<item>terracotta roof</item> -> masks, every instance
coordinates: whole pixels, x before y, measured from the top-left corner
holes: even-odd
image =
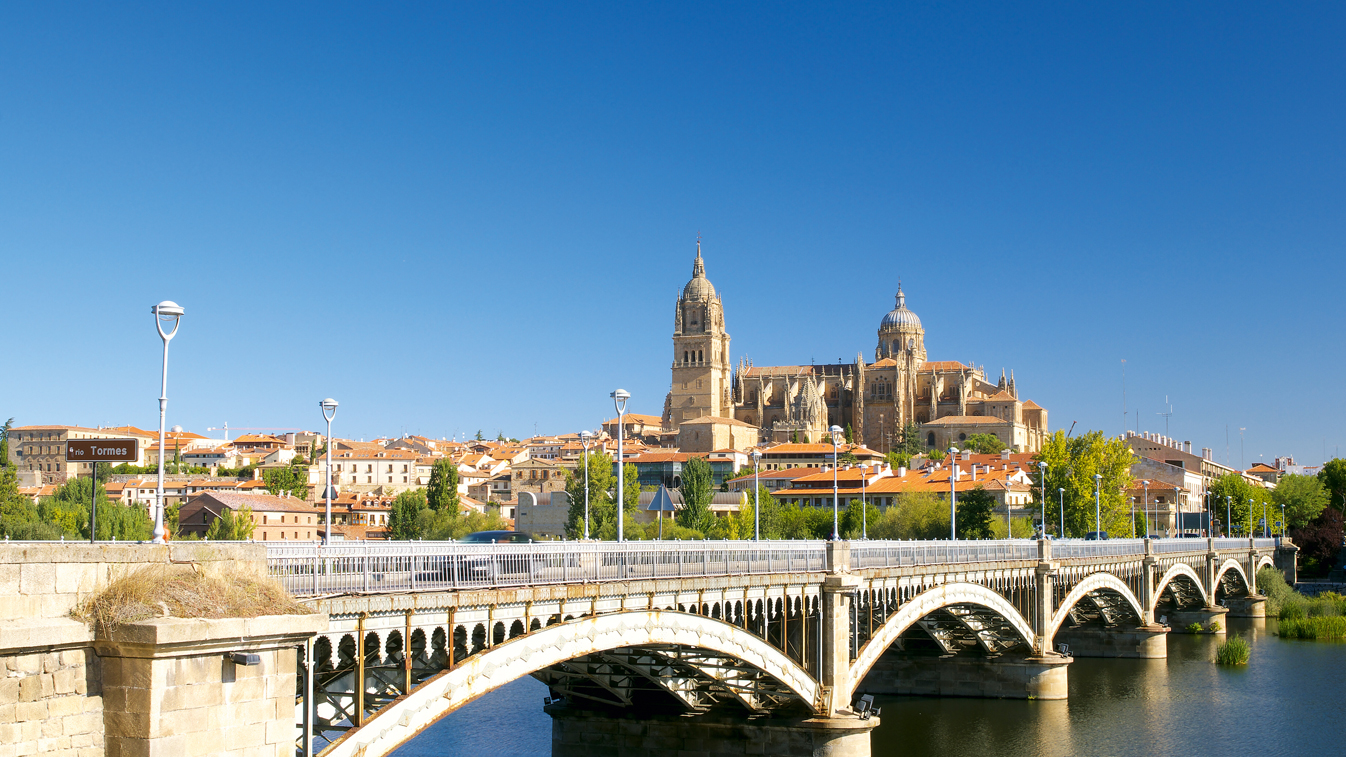
[[[995,394],[984,398],[985,401],[1017,401],[1017,399],[1004,390],[1000,390]]]
[[[822,467],[797,467],[781,469],[762,470],[757,474],[759,479],[787,479],[792,480],[822,472]],[[728,479],[726,483],[749,480],[755,477],[751,472],[732,479]]]
[[[633,413],[625,413],[624,417],[627,423],[636,422],[650,425],[661,426],[662,420],[661,416]],[[614,417],[604,421],[602,425],[616,424],[618,418]]]
[[[1246,470],[1250,473],[1255,472],[1278,472],[1278,469],[1275,468],[1262,462],[1258,462],[1258,463]]]
[[[974,425],[1012,425],[1011,421],[1005,420],[992,416],[967,416],[949,415],[920,425],[924,426],[951,426]]]
[[[875,362],[868,367],[874,368],[889,367],[896,366],[897,362],[892,358],[885,358]]]
[[[925,361],[918,370],[922,372],[972,370],[971,366],[965,365],[958,361]]]
[[[284,512],[315,513],[316,507],[303,499],[282,497],[266,494],[245,494],[237,492],[221,492],[211,491],[199,493],[193,496],[189,504],[205,501],[212,502],[236,510],[245,506],[256,512]]]
[[[253,444],[264,443],[285,444],[284,439],[269,435],[243,435],[233,440],[234,444],[243,443],[249,443]]]
[[[1027,410],[1030,409],[1042,409],[1040,405],[1031,400],[1026,400],[1023,404],[1023,409]]]

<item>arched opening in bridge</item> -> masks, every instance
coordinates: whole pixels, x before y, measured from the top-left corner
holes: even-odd
[[[1166,616],[1174,613],[1199,609],[1207,605],[1202,588],[1192,577],[1184,573],[1172,575],[1165,584],[1155,601],[1154,617],[1164,623]]]

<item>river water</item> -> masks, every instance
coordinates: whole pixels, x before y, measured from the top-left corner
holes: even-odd
[[[1282,640],[1274,635],[1275,622],[1230,620],[1230,633],[1242,633],[1252,644],[1252,658],[1245,668],[1218,666],[1211,663],[1219,637],[1170,634],[1167,660],[1077,659],[1069,668],[1069,701],[1041,701],[898,697],[881,699],[881,726],[873,733],[872,755],[1047,757],[1080,755],[1205,757],[1215,755],[1326,755],[1346,753],[1346,644]],[[513,683],[451,714],[394,754],[398,757],[504,757],[547,755],[550,751],[551,719],[541,710],[546,687],[529,677]]]

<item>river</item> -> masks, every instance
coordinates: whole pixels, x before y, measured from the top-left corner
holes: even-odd
[[[1231,621],[1231,632],[1244,634],[1253,645],[1249,665],[1232,669],[1211,663],[1219,636],[1170,635],[1167,660],[1121,660],[1077,659],[1069,669],[1069,701],[1039,701],[900,697],[880,699],[881,724],[872,737],[873,755],[1044,757],[1080,755],[1194,757],[1198,755],[1328,755],[1346,752],[1346,644],[1282,640],[1274,635],[1275,621]],[[541,710],[546,687],[529,677],[513,683],[455,712],[395,753],[396,757],[505,757],[547,755],[550,751],[551,718]]]

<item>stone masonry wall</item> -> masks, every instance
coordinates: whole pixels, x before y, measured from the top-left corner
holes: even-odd
[[[0,666],[0,748],[0,757],[15,757],[32,754],[101,757],[104,753],[103,701],[99,691],[97,659],[86,647],[56,652],[34,653],[6,656]]]

